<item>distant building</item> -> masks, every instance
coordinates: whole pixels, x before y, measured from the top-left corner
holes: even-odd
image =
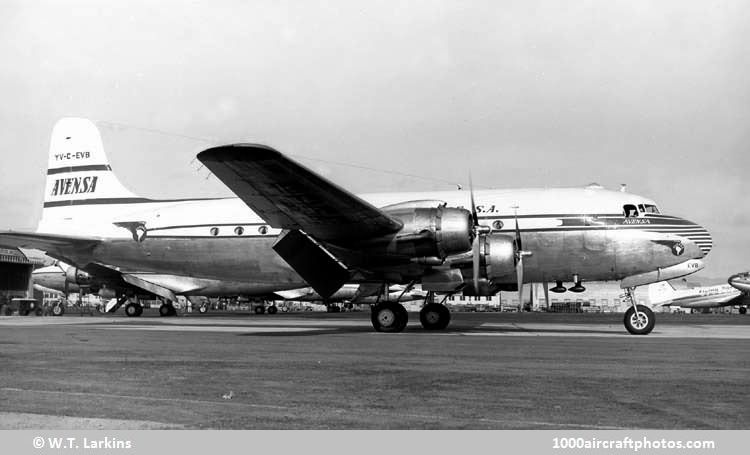
[[[586,291],[579,293],[570,292],[560,293],[549,292],[549,307],[547,307],[541,283],[524,284],[524,309],[535,311],[562,312],[607,312],[624,313],[630,305],[621,297],[625,291],[619,287],[619,282],[585,282]],[[495,296],[489,297],[469,297],[457,295],[448,298],[445,303],[451,306],[455,306],[457,310],[466,309],[470,311],[517,311],[519,307],[518,292],[502,292]],[[637,287],[634,295],[639,304],[650,306],[647,286]],[[667,307],[654,308],[654,311],[672,311]],[[555,286],[550,282],[550,287]]]
[[[18,297],[27,297],[29,292],[31,275],[34,265],[20,250],[0,247],[0,305],[7,303],[13,298]]]

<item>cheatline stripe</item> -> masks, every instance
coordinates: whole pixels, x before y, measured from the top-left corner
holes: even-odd
[[[213,227],[230,227],[261,226],[267,226],[268,224],[264,222],[255,223],[249,222],[239,222],[235,223],[223,223],[205,224],[183,225],[179,225],[159,227],[149,228],[148,231],[149,232],[168,230],[185,229],[190,228]]]
[[[203,201],[212,200],[231,199],[229,198],[207,198],[165,199],[161,200],[136,197],[124,198],[102,198],[88,199],[70,200],[45,202],[43,207],[45,208],[67,206],[93,205],[116,204],[150,203],[163,203],[180,202]]]
[[[102,164],[104,165],[88,165],[74,166],[64,167],[58,168],[48,169],[47,175],[52,175],[56,174],[65,173],[87,171],[111,171],[110,165]]]

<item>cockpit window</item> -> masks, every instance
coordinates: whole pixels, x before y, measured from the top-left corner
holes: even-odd
[[[624,216],[627,217],[637,217],[638,215],[638,211],[635,205],[631,204],[626,204],[623,206]]]
[[[656,206],[654,205],[649,204],[645,204],[644,207],[643,212],[649,214],[660,214],[660,212]]]

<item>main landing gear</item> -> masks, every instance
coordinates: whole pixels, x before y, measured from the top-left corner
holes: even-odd
[[[177,313],[171,301],[166,301],[160,306],[159,311],[160,316],[165,317],[171,316],[175,316]]]
[[[398,302],[385,301],[380,302],[373,306],[371,316],[372,324],[376,331],[391,333],[403,331],[408,322],[408,314],[405,308]]]
[[[408,323],[408,313],[404,307],[398,301],[385,301],[376,303],[372,308],[371,319],[375,331],[390,333],[402,332]],[[425,299],[425,303],[419,314],[420,322],[425,330],[443,330],[449,325],[451,317],[450,312],[446,306],[441,303],[434,302],[434,293],[429,291]]]
[[[434,293],[429,291],[425,299],[425,304],[420,311],[420,322],[425,330],[443,330],[449,325],[451,317],[450,312],[446,306],[441,303],[434,302]]]
[[[625,293],[620,297],[629,300],[632,306],[625,313],[624,320],[624,324],[629,333],[636,335],[647,335],[653,330],[655,323],[655,317],[653,311],[649,308],[643,305],[637,305],[635,298],[633,294],[634,288],[626,288]]]
[[[129,317],[138,317],[142,315],[143,311],[143,306],[138,303],[135,303],[131,302],[126,305],[124,310],[126,315]]]

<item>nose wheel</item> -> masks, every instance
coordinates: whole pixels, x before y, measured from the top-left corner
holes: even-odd
[[[653,311],[645,305],[637,305],[634,293],[634,288],[625,288],[625,294],[621,295],[621,299],[628,300],[632,305],[625,313],[624,320],[624,324],[629,333],[636,335],[647,335],[653,330],[655,323],[655,317]]]
[[[629,333],[636,335],[644,335],[648,334],[653,330],[655,323],[654,313],[647,307],[642,305],[637,305],[638,312],[632,307],[627,310],[624,317],[624,324]]]

